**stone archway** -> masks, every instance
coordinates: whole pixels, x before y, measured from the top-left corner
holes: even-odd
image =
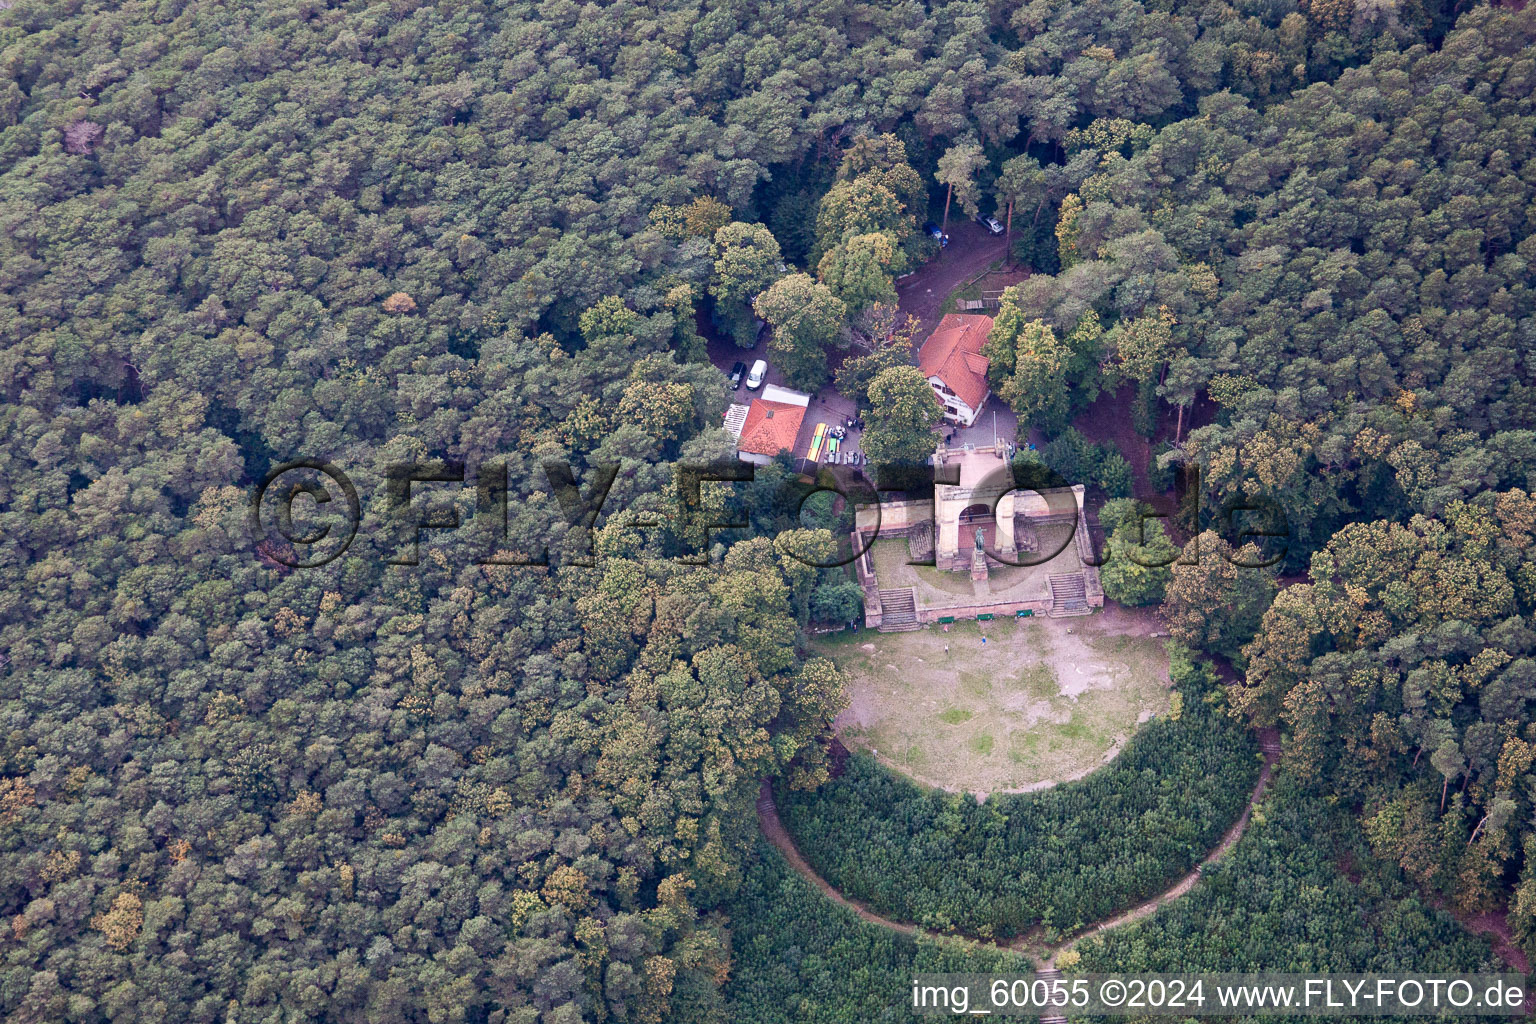
[[[968,506],[959,513],[958,522],[962,525],[967,525],[981,523],[991,523],[995,518],[994,511],[990,504],[982,503],[977,503]]]

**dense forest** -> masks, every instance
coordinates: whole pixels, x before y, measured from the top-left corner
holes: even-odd
[[[809,387],[852,333],[904,338],[888,317],[894,277],[934,253],[920,222],[996,209],[1037,274],[1012,291],[995,387],[1058,434],[1098,390],[1135,386],[1148,422],[1177,417],[1157,470],[1199,467],[1208,511],[1232,496],[1276,502],[1293,527],[1284,568],[1313,576],[1275,599],[1261,583],[1220,627],[1184,621],[1180,638],[1250,667],[1247,679],[1146,732],[1109,770],[1055,794],[1012,801],[1017,819],[1100,844],[1101,883],[1068,883],[1086,845],[961,914],[935,886],[909,913],[966,931],[1087,922],[1187,868],[1236,814],[1257,766],[1234,718],[1286,727],[1298,780],[1360,811],[1373,850],[1416,882],[1481,907],[1515,894],[1522,939],[1536,946],[1529,615],[1536,597],[1528,550],[1533,463],[1531,242],[1536,13],[1474,8],[1361,0],[844,3],[217,3],[0,3],[0,685],[0,1017],[20,1022],[329,1020],[533,1023],[784,1020],[793,995],[809,1020],[873,1011],[889,978],[972,954],[868,932],[755,851],[757,780],[775,777],[788,808],[846,799],[865,767],[825,789],[829,724],[845,698],[837,667],[808,650],[807,630],[857,614],[859,590],[828,563],[838,538],[801,516],[783,465],[741,489],[748,527],[723,534],[728,487],[690,488],[678,466],[729,462],[725,390],[704,337],[744,342],[767,320],[786,372]],[[361,496],[357,543],[314,569],[251,537],[249,497],[272,467],[302,457],[343,467]],[[886,347],[837,371],[894,461],[932,450],[911,367]],[[977,844],[972,893],[1036,854],[998,812],[875,781],[857,799],[900,798]],[[401,462],[438,466],[417,497],[458,530],[400,531],[388,480]],[[1481,954],[1404,903],[1401,944],[1466,964]],[[1187,609],[1239,583],[1174,569],[1153,582]],[[1051,457],[1090,459],[1106,493],[1128,489],[1123,457],[1066,438]],[[916,863],[908,835],[888,830],[885,864]],[[1133,844],[1134,821],[1172,823],[1151,848]],[[1072,394],[1050,406],[1042,373]]]
[[[1036,793],[991,795],[980,805],[971,794],[952,795],[924,789],[892,773],[867,754],[850,758],[846,773],[818,790],[785,792],[779,801],[782,817],[811,865],[839,890],[892,917],[938,931],[1007,939],[1043,923],[1048,935],[1069,934],[1161,892],[1193,867],[1245,807],[1258,771],[1257,748],[1240,727],[1205,702],[1216,681],[1209,667],[1176,657],[1175,710],[1141,730],[1111,764],[1082,779]]]
[[[1530,699],[1536,692],[1536,637],[1529,624],[1536,600],[1531,531],[1536,527],[1536,502],[1519,490],[1452,502],[1441,517],[1414,516],[1409,523],[1356,524],[1339,531],[1312,561],[1310,581],[1282,591],[1265,615],[1259,635],[1247,648],[1247,680],[1231,688],[1235,709],[1251,721],[1284,723],[1292,738],[1287,763],[1297,776],[1360,807],[1372,848],[1421,885],[1447,893],[1465,910],[1481,911],[1503,904],[1511,876],[1519,877],[1509,919],[1523,943],[1531,943],[1536,867],[1528,855],[1536,845],[1529,820],[1533,789]]]
[[[1530,357],[1536,311],[1528,266],[1536,254],[1529,158],[1536,143],[1536,34],[1531,17],[1480,8],[1469,13],[1440,49],[1393,51],[1263,109],[1227,91],[1202,98],[1198,115],[1124,142],[1062,204],[1057,226],[1063,272],[1033,277],[1016,289],[1017,314],[1111,351],[1110,368],[1130,361],[1161,380],[1158,393],[1179,409],[1180,448],[1167,458],[1200,468],[1208,518],[1240,502],[1272,507],[1286,523],[1288,567],[1296,571],[1346,521],[1439,513],[1453,500],[1512,486],[1530,489],[1536,461]],[[1185,412],[1200,395],[1220,409],[1215,421],[1196,426]]]
[[[1251,724],[1284,729],[1287,771],[1356,811],[1373,851],[1468,914],[1506,907],[1519,942],[1536,950],[1536,865],[1532,861],[1532,615],[1536,608],[1531,561],[1536,313],[1530,266],[1536,243],[1530,156],[1536,140],[1536,23],[1530,14],[1475,8],[1438,47],[1379,51],[1370,61],[1269,104],[1223,92],[1201,98],[1199,115],[1131,134],[1062,203],[1053,229],[1061,271],[1030,277],[1004,300],[1008,316],[1032,325],[1014,357],[1022,380],[1028,359],[1054,359],[1060,373],[1090,390],[1132,357],[1175,419],[1160,465],[1192,471],[1178,520],[1207,558],[1201,566],[1136,567],[1103,582],[1108,595],[1132,604],[1160,602],[1176,638],[1229,659],[1247,674],[1229,687],[1229,710]],[[1242,540],[1231,509],[1262,518],[1246,564],[1273,562],[1300,583],[1280,589],[1262,573],[1221,568]],[[1123,552],[1129,539],[1111,515],[1109,548]],[[1148,537],[1152,555],[1171,554],[1158,527]],[[1015,385],[1021,403],[1041,401],[1041,389]]]
[[[1087,938],[1075,948],[1077,970],[1112,972],[1275,970],[1301,972],[1504,971],[1484,940],[1470,936],[1450,915],[1425,903],[1390,865],[1374,859],[1361,841],[1358,826],[1284,778],[1231,856],[1205,870],[1200,885],[1143,922]]]

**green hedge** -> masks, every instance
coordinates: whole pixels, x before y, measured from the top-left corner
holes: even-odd
[[[1255,745],[1236,724],[1193,700],[1178,720],[1159,719],[1147,726],[1112,764],[1081,780],[1038,793],[993,797],[979,806],[971,795],[956,796],[921,788],[862,754],[848,759],[846,774],[815,792],[778,792],[781,817],[807,859],[832,885],[892,918],[973,935],[1013,936],[1041,923],[1066,933],[1103,919],[1160,892],[1192,868],[1242,812],[1260,768]]]

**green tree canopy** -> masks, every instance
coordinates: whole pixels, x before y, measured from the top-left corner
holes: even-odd
[[[824,285],[803,274],[793,274],[780,279],[758,296],[754,304],[757,314],[774,328],[769,348],[777,355],[776,363],[793,387],[816,391],[826,379],[826,346],[841,342],[846,345],[845,305]]]
[[[1004,161],[994,185],[998,205],[1006,210],[1005,228],[1011,236],[1015,206],[1023,206],[1031,215],[1030,229],[1034,228],[1041,210],[1049,199],[1047,174],[1036,159],[1026,154]]]
[[[1536,600],[1536,571],[1531,570],[1536,501],[1521,490],[1482,494],[1473,502],[1452,502],[1443,517],[1353,524],[1339,531],[1312,560],[1309,582],[1282,589],[1264,615],[1258,635],[1245,650],[1249,663],[1246,679],[1230,688],[1232,706],[1251,723],[1283,724],[1289,734],[1287,760],[1299,777],[1347,798],[1366,801],[1366,830],[1374,848],[1422,884],[1443,890],[1469,910],[1495,902],[1502,878],[1518,874],[1522,894],[1536,888],[1529,817],[1534,748],[1527,739],[1531,687],[1536,684],[1536,640],[1528,625]],[[1514,923],[1527,944],[1534,932],[1529,907],[1517,899]]]
[[[830,250],[817,266],[820,279],[850,312],[857,312],[877,303],[894,303],[897,299],[893,277],[905,268],[905,257],[894,244],[889,234],[879,232],[853,236]]]
[[[1161,603],[1172,574],[1172,565],[1181,554],[1168,537],[1160,519],[1151,514],[1151,508],[1134,499],[1120,498],[1106,503],[1100,514],[1100,520],[1109,533],[1100,574],[1105,596],[1127,606],[1144,606]]]
[[[752,347],[756,341],[751,305],[755,298],[782,275],[782,256],[777,242],[767,228],[759,224],[733,222],[718,229],[714,236],[714,262],[710,285],[710,293],[737,343],[744,347]]]
[[[861,437],[864,450],[875,464],[920,464],[934,453],[937,440],[932,429],[942,420],[943,409],[928,382],[915,366],[895,366],[880,371],[867,385],[870,408],[867,427]]]
[[[958,198],[962,208],[968,216],[975,216],[979,210],[980,189],[976,177],[977,173],[985,163],[985,154],[981,146],[973,140],[960,142],[948,148],[939,159],[936,174],[937,181],[947,186],[942,226],[946,231],[951,200]]]
[[[1021,421],[1053,434],[1065,425],[1069,408],[1070,381],[1067,374],[1067,352],[1050,326],[1041,320],[1024,321],[1024,314],[1014,305],[1006,304],[995,320],[983,352],[990,361],[989,372],[996,394],[1019,415]]]

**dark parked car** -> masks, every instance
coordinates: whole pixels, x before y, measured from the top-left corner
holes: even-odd
[[[744,362],[738,361],[732,367],[729,374],[729,380],[733,390],[739,390],[743,379],[747,371],[747,367]]]

